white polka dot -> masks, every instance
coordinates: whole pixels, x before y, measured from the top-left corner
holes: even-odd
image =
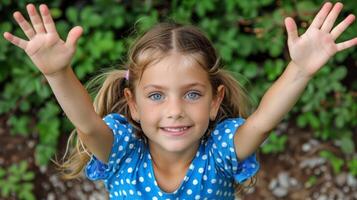
[[[129,149],[133,149],[134,148],[134,144],[130,144],[129,147]]]
[[[227,143],[225,142],[224,141],[221,145],[223,146],[221,147],[227,147]]]
[[[134,193],[135,192],[131,189],[130,188],[129,192],[132,196]]]
[[[199,200],[200,199],[200,195],[196,195],[195,198],[195,200]]]
[[[151,173],[148,173],[148,177],[151,178],[152,178],[152,177]]]
[[[144,182],[144,178],[143,177],[139,177],[139,181],[142,182]]]
[[[114,152],[111,157],[115,157],[116,155]]]
[[[128,158],[124,161],[127,163],[130,163],[132,160],[132,158]]]
[[[133,180],[131,183],[131,184],[136,185],[136,180]]]
[[[210,194],[213,192],[212,189],[208,188],[210,189],[207,189],[207,193]]]
[[[114,194],[115,196],[119,196],[118,192],[115,191]]]
[[[155,196],[151,199],[153,200],[157,200],[159,199]]]
[[[187,192],[188,195],[191,195],[192,194],[192,190],[190,189],[188,189]]]
[[[226,133],[230,133],[232,131],[230,129],[226,129],[225,132]]]
[[[191,170],[193,170],[194,169],[194,165],[192,163],[189,168]]]
[[[233,134],[231,134],[233,133],[229,134],[229,139],[232,139],[233,138]]]
[[[124,141],[128,142],[129,141],[129,137],[127,136],[125,136],[124,139]]]
[[[150,187],[146,187],[145,190],[146,192],[150,192],[151,190],[151,188]]]
[[[203,173],[204,169],[203,168],[199,168],[198,171],[199,173]]]
[[[159,196],[163,196],[162,192],[160,191],[158,192]]]
[[[214,184],[218,181],[216,179],[212,179],[211,182],[213,184]]]
[[[208,179],[207,175],[203,175],[203,180],[207,181],[206,180]]]
[[[130,166],[127,171],[129,172],[127,173],[132,173],[133,170]]]
[[[145,162],[144,161],[143,167],[146,168],[147,167],[147,163]]]
[[[120,151],[124,150],[123,149],[123,146],[120,145],[118,149]]]
[[[117,181],[115,181],[115,185],[119,185],[119,182]]]
[[[120,130],[118,131],[119,135],[122,135],[123,132]]]
[[[198,184],[198,180],[196,179],[194,179],[192,183],[194,184],[192,185],[197,185]]]
[[[218,129],[217,131],[216,129],[213,133],[214,135],[218,135],[219,133]]]
[[[139,191],[137,191],[138,196],[141,196],[143,194]]]
[[[206,154],[202,156],[202,160],[206,160],[207,159],[207,155]]]

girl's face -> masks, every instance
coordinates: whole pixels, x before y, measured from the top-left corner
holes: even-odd
[[[223,86],[219,86],[216,97],[213,97],[211,85],[209,81],[207,72],[192,58],[175,53],[163,59],[159,62],[147,67],[143,73],[141,80],[136,83],[135,98],[131,95],[130,91],[126,90],[126,96],[128,100],[133,119],[140,120],[141,127],[149,141],[150,149],[154,148],[159,151],[176,152],[183,152],[189,150],[196,150],[200,139],[207,130],[210,118],[214,120],[224,94],[224,90]]]

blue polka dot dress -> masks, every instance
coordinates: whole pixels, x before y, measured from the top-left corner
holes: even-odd
[[[147,200],[166,199],[170,200],[212,199],[234,199],[234,182],[241,183],[255,174],[260,169],[254,153],[243,161],[238,161],[234,150],[233,137],[236,130],[244,121],[240,118],[224,120],[218,124],[209,137],[202,139],[196,155],[192,161],[186,174],[180,185],[176,191],[169,193],[161,190],[155,179],[150,153],[147,144],[141,139],[137,138],[133,132],[133,128],[123,116],[118,114],[109,114],[104,119],[108,126],[111,128],[114,135],[114,139],[108,163],[104,163],[99,160],[93,155],[90,160],[85,169],[86,176],[91,180],[103,180],[108,191],[110,199],[116,200],[127,199],[143,199]]]

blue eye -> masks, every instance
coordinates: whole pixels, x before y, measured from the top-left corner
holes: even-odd
[[[163,96],[161,94],[157,93],[152,93],[154,94],[149,95],[149,98],[154,101],[157,101],[162,100]]]
[[[201,94],[195,91],[191,91],[190,93],[189,91],[186,95],[186,99],[187,98],[190,100],[196,100],[202,96]]]

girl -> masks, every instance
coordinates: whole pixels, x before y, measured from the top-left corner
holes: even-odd
[[[77,41],[82,33],[82,27],[75,27],[69,33],[65,42],[60,39],[46,5],[40,5],[40,16],[34,6],[29,4],[27,8],[31,24],[18,12],[13,13],[15,19],[28,38],[28,42],[7,32],[3,34],[7,40],[24,50],[47,79],[59,103],[77,130],[80,142],[84,144],[82,151],[88,150],[92,155],[88,164],[89,156],[77,152],[63,165],[70,168],[69,177],[77,177],[85,166],[86,176],[93,180],[103,179],[111,199],[234,199],[234,183],[243,183],[260,169],[254,153],[268,135],[269,130],[274,128],[295,103],[311,78],[336,52],[357,45],[357,38],[336,44],[335,40],[351,24],[355,17],[350,15],[333,29],[333,25],[342,7],[342,3],[325,3],[306,32],[299,38],[296,25],[292,18],[284,19],[288,35],[288,44],[291,60],[283,74],[264,95],[256,111],[247,117],[246,97],[239,85],[226,71],[221,68],[214,48],[207,38],[195,27],[172,24],[158,24],[139,38],[131,49],[125,71],[115,70],[108,73],[102,87],[95,99],[93,108],[90,97],[73,72],[70,63],[75,51]]]

